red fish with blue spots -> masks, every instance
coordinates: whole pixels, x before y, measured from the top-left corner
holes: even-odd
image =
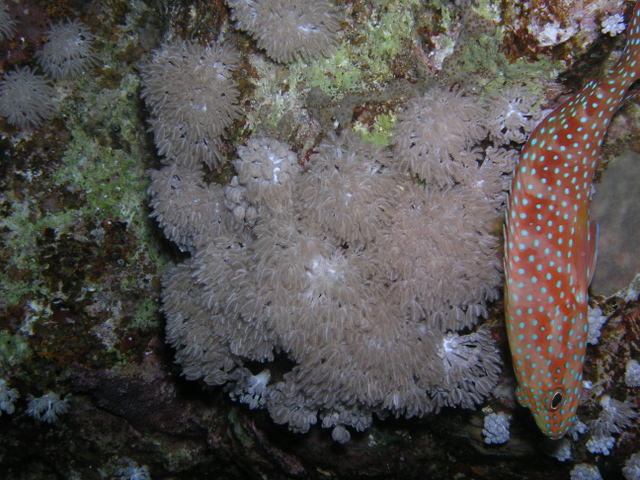
[[[517,398],[522,405],[530,409],[540,429],[551,438],[562,438],[575,420],[582,386],[582,371],[586,348],[588,287],[595,267],[596,229],[588,217],[593,176],[597,166],[604,137],[613,116],[626,96],[630,86],[640,75],[640,1],[635,6],[627,33],[627,44],[617,65],[599,82],[592,81],[550,114],[535,129],[521,153],[512,184],[505,226],[505,310],[508,337],[517,381]]]

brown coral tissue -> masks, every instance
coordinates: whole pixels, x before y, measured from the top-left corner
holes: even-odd
[[[487,303],[496,297],[501,278],[498,241],[491,229],[502,212],[508,176],[515,159],[515,149],[489,138],[490,127],[474,98],[436,88],[410,104],[401,118],[394,149],[380,149],[348,131],[326,135],[303,169],[286,143],[259,135],[249,138],[232,163],[238,173],[226,187],[204,182],[202,170],[175,162],[151,174],[152,213],[170,238],[192,254],[165,276],[162,302],[167,319],[167,336],[187,379],[201,379],[211,385],[224,385],[231,398],[255,408],[266,408],[275,422],[285,424],[294,432],[305,432],[316,423],[331,430],[334,441],[348,442],[351,430],[362,431],[371,424],[373,415],[409,417],[438,412],[442,407],[474,408],[490,394],[500,375],[500,358],[487,327],[477,324],[487,313]],[[493,102],[506,119],[514,104]],[[421,126],[418,120],[438,126],[439,136]],[[292,367],[283,367],[277,356],[287,356]],[[528,105],[516,98],[515,105]]]

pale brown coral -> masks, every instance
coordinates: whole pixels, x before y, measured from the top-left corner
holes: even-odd
[[[255,205],[263,205],[276,213],[291,209],[293,186],[301,169],[297,162],[297,156],[283,143],[272,138],[257,136],[249,139],[245,145],[238,148],[238,158],[233,163],[238,173],[238,183],[246,188],[248,201]]]
[[[425,318],[428,323],[439,330],[464,328],[473,325],[479,316],[486,316],[485,303],[497,297],[497,289],[501,281],[499,257],[496,252],[497,240],[490,232],[491,223],[495,218],[495,212],[476,190],[465,188],[453,188],[440,191],[426,191],[418,186],[408,185],[394,214],[391,227],[381,233],[376,246],[377,255],[384,275],[391,284],[391,292],[399,298],[399,303],[412,319]]]
[[[197,362],[203,360],[201,375],[211,383],[225,382],[231,396],[254,407],[265,406],[276,423],[285,423],[293,431],[304,432],[320,420],[338,442],[348,441],[350,428],[361,430],[369,427],[373,414],[411,417],[435,411],[444,406],[474,406],[484,399],[496,382],[500,363],[489,334],[478,332],[460,334],[457,330],[473,327],[485,311],[486,302],[495,297],[500,279],[497,239],[488,231],[497,215],[495,202],[484,189],[462,183],[442,190],[419,187],[409,176],[383,164],[390,163],[389,154],[362,142],[347,132],[324,140],[310,160],[309,171],[292,174],[282,186],[274,179],[272,161],[263,162],[265,152],[285,152],[274,157],[294,161],[286,148],[269,139],[251,140],[236,163],[244,183],[234,186],[235,201],[227,204],[229,210],[252,198],[260,212],[255,224],[220,234],[204,233],[205,242],[198,242],[191,259],[165,283],[165,308],[168,318],[168,338],[178,351],[177,358],[191,379],[198,377]],[[250,373],[242,362],[271,360],[279,352],[295,364],[272,375]],[[469,181],[479,182],[481,161],[466,167]],[[289,194],[264,195],[270,188],[279,188],[294,182]],[[496,173],[498,163],[477,152]],[[294,208],[278,208],[278,202]]]
[[[152,209],[151,216],[156,218],[168,239],[174,241],[182,250],[193,250],[199,241],[203,241],[211,235],[218,235],[224,232],[229,222],[228,213],[224,207],[223,200],[223,186],[216,184],[205,184],[202,177],[202,172],[198,167],[191,168],[171,164],[163,168],[150,171],[151,180],[149,191],[151,198],[150,205]]]
[[[141,95],[154,116],[150,121],[159,153],[169,160],[188,165],[193,165],[203,162],[213,167],[220,163],[220,137],[226,127],[239,117],[241,112],[238,105],[239,93],[230,71],[239,63],[239,53],[228,45],[214,44],[202,46],[186,41],[177,41],[164,44],[155,51],[150,62],[142,66],[142,88]]]
[[[239,28],[248,31],[256,40],[259,48],[264,49],[268,56],[281,63],[287,63],[299,59],[306,61],[322,56],[326,56],[337,44],[336,36],[339,26],[339,16],[336,8],[327,0],[228,0],[233,16],[237,21]]]
[[[380,231],[388,225],[398,181],[398,176],[382,166],[390,161],[390,154],[348,132],[338,136],[334,135],[322,142],[310,158],[310,168],[303,176],[300,183],[299,197],[304,199],[305,203],[314,207],[302,211],[304,227],[319,232],[330,232],[339,244],[345,242],[355,248],[361,247],[371,242]]]
[[[393,141],[396,149],[395,161],[400,168],[417,175],[428,183],[441,187],[455,184],[466,166],[473,164],[478,160],[478,156],[471,147],[485,136],[484,115],[480,106],[474,100],[458,91],[452,91],[439,88],[432,88],[419,98],[413,99],[405,109],[399,114]]]

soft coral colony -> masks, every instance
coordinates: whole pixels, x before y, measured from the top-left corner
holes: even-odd
[[[317,423],[331,430],[335,441],[349,441],[349,427],[361,432],[371,424],[373,416],[413,417],[455,406],[470,408],[482,403],[498,382],[501,360],[488,328],[478,323],[487,313],[487,302],[496,299],[501,278],[498,240],[492,230],[501,214],[518,141],[523,141],[536,123],[532,97],[521,88],[512,88],[484,104],[460,91],[433,86],[411,102],[400,112],[393,146],[384,149],[365,142],[348,130],[327,133],[304,164],[284,141],[256,132],[239,148],[233,164],[237,174],[226,186],[206,182],[202,163],[214,168],[221,164],[220,146],[225,127],[241,115],[233,72],[240,55],[224,42],[200,48],[184,42],[163,44],[143,70],[143,95],[150,108],[156,144],[166,166],[151,172],[151,207],[166,235],[191,256],[168,273],[163,283],[163,307],[167,317],[167,337],[187,378],[225,387],[232,397],[253,407],[266,408],[274,420],[300,433]],[[241,18],[243,8],[260,6],[263,2],[231,2],[242,29],[260,28],[258,18],[250,24]],[[319,24],[303,26],[323,38],[335,36],[335,26],[323,16]],[[314,52],[274,55],[279,62],[308,57]],[[274,2],[279,9],[300,8],[301,2]],[[288,368],[273,360],[285,357],[291,362]],[[275,47],[257,42],[269,52]]]

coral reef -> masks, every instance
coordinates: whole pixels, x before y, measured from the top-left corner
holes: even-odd
[[[576,88],[610,51],[617,54],[623,41],[609,36],[621,27],[613,15],[627,13],[611,2],[590,2],[586,16],[594,19],[588,38],[575,35],[562,45],[538,48],[523,28],[509,36],[511,26],[527,24],[527,12],[511,18],[513,8],[528,8],[525,4],[479,0],[470,9],[461,2],[405,0],[328,1],[341,12],[335,47],[304,61],[276,62],[249,35],[239,32],[227,2],[82,2],[4,1],[13,30],[0,49],[2,76],[23,67],[38,69],[38,55],[51,24],[82,21],[95,37],[91,47],[101,61],[79,75],[51,81],[57,116],[21,129],[0,118],[0,377],[5,381],[0,420],[0,478],[176,478],[364,479],[539,478],[565,480],[576,463],[596,464],[605,479],[632,474],[639,431],[636,424],[615,435],[610,455],[592,454],[585,446],[595,434],[585,429],[604,412],[598,402],[606,394],[627,404],[638,404],[638,389],[624,383],[626,362],[637,359],[640,277],[614,297],[590,299],[607,319],[597,345],[589,346],[580,418],[568,435],[560,464],[515,403],[501,324],[501,300],[495,296],[500,253],[492,247],[486,297],[471,303],[452,285],[456,297],[440,320],[428,317],[426,308],[455,274],[447,270],[441,278],[404,263],[400,270],[380,244],[391,228],[415,228],[440,253],[449,246],[479,260],[474,272],[486,261],[485,247],[445,235],[445,227],[472,231],[491,243],[499,236],[501,211],[520,141],[543,109],[552,106],[559,94]],[[141,74],[162,48],[182,41],[234,49],[237,63],[223,67],[240,114],[205,122],[206,129],[223,122],[195,157],[180,142],[182,157],[157,153],[146,127],[158,118],[151,105],[140,100]],[[478,122],[487,133],[466,148],[472,156],[450,155],[457,175],[441,187],[400,165],[394,140],[397,122],[413,101],[440,91],[466,98],[482,110]],[[637,137],[637,109],[630,105],[621,114],[607,141],[606,155],[634,147]],[[69,411],[53,423],[37,421],[27,413],[30,397],[52,391],[68,401]],[[310,352],[303,342],[336,338],[342,330],[326,315],[340,306],[335,322],[359,321],[359,335],[322,352]],[[511,415],[508,443],[484,444],[482,419],[492,411]],[[420,275],[425,283],[410,307],[401,312],[397,275]],[[431,198],[435,203],[426,228],[410,202],[428,212]],[[260,299],[251,293],[259,274],[274,287],[259,285]],[[465,278],[470,297],[484,294],[479,285]],[[329,207],[318,212],[308,204],[327,200]],[[390,186],[375,199],[366,189]],[[462,213],[464,226],[443,217]],[[468,328],[440,330],[439,325],[467,324]],[[171,263],[177,264],[161,283],[161,272]],[[167,316],[158,312],[161,287]],[[193,85],[185,68],[182,91]],[[599,184],[596,198],[613,189]],[[633,207],[633,189],[622,199]],[[538,6],[561,5],[555,0],[538,2]],[[357,219],[369,217],[378,231]],[[473,311],[486,312],[487,319],[473,317]],[[381,395],[399,385],[398,395]],[[424,419],[403,420],[424,412]]]
[[[77,75],[96,62],[95,54],[92,50],[92,43],[95,37],[83,23],[76,21],[54,23],[46,35],[46,40],[41,50],[36,53],[39,62],[44,71],[54,79],[59,79]]]
[[[327,136],[310,156],[304,171],[286,144],[263,136],[250,137],[233,162],[238,174],[224,189],[225,208],[221,208],[220,185],[204,182],[203,174],[196,166],[187,171],[176,163],[152,172],[152,209],[167,235],[193,256],[168,273],[163,285],[163,307],[167,317],[167,336],[186,377],[215,385],[225,384],[230,396],[254,408],[265,407],[276,423],[286,423],[294,432],[306,432],[315,422],[332,429],[332,438],[345,443],[351,435],[345,426],[360,431],[370,426],[373,414],[410,417],[457,406],[472,408],[483,401],[497,382],[501,361],[486,327],[469,332],[487,312],[486,303],[496,298],[501,275],[496,239],[490,229],[501,213],[508,174],[514,159],[513,150],[478,144],[487,136],[486,121],[477,105],[460,93],[433,89],[422,98],[420,118],[428,117],[451,134],[412,139],[412,147],[422,150],[420,175],[426,189],[396,167],[394,158],[408,153],[402,141],[391,151],[364,142],[348,131]],[[256,375],[246,367],[247,362],[273,362],[284,354],[295,366],[284,370],[274,365]],[[401,119],[400,133],[421,127],[417,120],[403,127]],[[514,102],[523,95],[514,91]]]
[[[34,127],[43,121],[52,117],[55,111],[55,90],[44,76],[37,74],[29,67],[19,67],[6,74],[0,84],[0,116],[6,117],[7,121],[22,128]]]

